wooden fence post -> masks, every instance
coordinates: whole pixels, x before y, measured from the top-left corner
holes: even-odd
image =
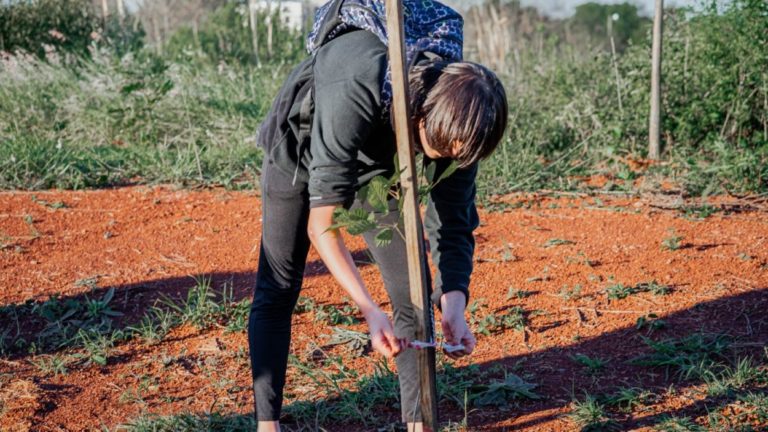
[[[660,130],[661,124],[661,73],[662,51],[663,11],[663,0],[656,0],[653,30],[652,62],[651,93],[651,104],[649,124],[649,148],[648,155],[650,159],[656,160],[660,158],[661,150]]]
[[[401,171],[400,182],[404,196],[403,213],[411,300],[416,312],[416,339],[422,341],[434,341],[434,315],[428,291],[426,275],[429,270],[425,264],[425,253],[418,199],[413,138],[413,127],[411,120],[404,49],[403,10],[402,0],[386,0],[388,45],[392,77],[393,99],[392,108],[397,144],[399,167]],[[435,347],[418,350],[417,359],[419,370],[421,413],[424,431],[435,431],[438,425],[437,398],[435,368]]]
[[[258,27],[257,22],[257,0],[248,0],[249,18],[250,27],[252,34],[252,41],[254,61],[257,66],[260,66],[259,49]]]

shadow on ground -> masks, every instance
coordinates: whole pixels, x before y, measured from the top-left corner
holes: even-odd
[[[469,416],[469,428],[488,427],[502,420],[534,414],[530,420],[516,423],[514,428],[537,427],[559,415],[555,410],[568,406],[574,398],[581,398],[584,392],[595,394],[609,393],[620,387],[634,387],[660,394],[673,383],[679,390],[700,384],[697,380],[680,381],[673,371],[629,364],[629,360],[652,351],[642,339],[646,332],[630,326],[566,346],[534,351],[476,365],[480,371],[492,371],[484,379],[499,378],[504,369],[525,376],[528,381],[539,384],[535,391],[544,397],[540,400],[512,400],[507,406],[473,409]],[[765,364],[766,358],[763,352],[768,340],[768,287],[700,303],[690,308],[663,317],[667,327],[652,334],[655,340],[682,337],[697,333],[727,334],[732,340],[734,349],[726,355],[733,361],[738,356],[754,356]],[[115,321],[116,328],[133,323],[163,295],[182,300],[194,284],[193,277],[180,277],[115,287],[115,295],[110,305],[124,314]],[[33,335],[46,325],[46,320],[39,313],[44,302],[31,301],[23,304],[4,305],[0,310],[0,332],[5,332],[6,358],[18,360],[28,356],[24,351],[13,349],[18,338]],[[616,419],[613,430],[622,430],[655,425],[669,416],[695,416],[705,414],[714,407],[736,400],[737,395],[727,394],[719,397],[706,396],[688,405],[643,416],[625,415]],[[339,397],[316,402],[297,402],[285,407],[286,430],[316,430],[329,424],[316,424],[310,420],[320,407],[330,407],[339,400],[354,400],[368,392],[364,387],[343,392]],[[211,278],[213,287],[232,284],[235,300],[250,298],[255,273],[197,275]],[[249,416],[198,415],[207,419],[207,430],[241,430],[252,429],[253,423]],[[598,375],[589,375],[570,358],[578,354],[610,360],[609,367]],[[464,407],[444,398],[440,405],[443,421],[451,420],[455,423],[462,420]],[[379,403],[373,411],[387,424],[395,425],[399,417],[391,403]],[[111,287],[102,287],[84,295],[61,299],[61,304],[101,298]],[[341,421],[330,427],[347,424],[351,431],[359,427],[369,431],[370,421]],[[307,267],[306,278],[327,273],[323,265],[310,262]],[[59,346],[38,347],[37,354],[57,352]],[[357,261],[367,262],[365,251],[354,254]],[[380,378],[391,384],[397,379],[391,374]],[[290,413],[301,414],[299,419],[290,417]],[[481,338],[480,343],[490,343],[489,338]],[[452,372],[461,374],[463,368],[457,368]],[[392,400],[400,396],[393,390]],[[764,387],[753,391],[765,393]]]

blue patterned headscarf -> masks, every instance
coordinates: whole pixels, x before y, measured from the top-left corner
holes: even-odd
[[[431,0],[403,0],[406,64],[410,64],[419,52],[428,51],[438,55],[447,61],[461,61],[463,57],[463,19],[460,14],[451,8],[437,1]],[[307,39],[306,48],[313,56],[322,45],[353,27],[370,31],[376,35],[384,44],[388,46],[388,37],[386,29],[386,13],[384,0],[335,0],[343,3],[339,11],[340,23],[330,31],[323,40],[319,40],[322,27],[335,1],[331,0],[317,10],[313,27]],[[388,117],[392,101],[391,69],[388,65],[382,86],[383,116]]]

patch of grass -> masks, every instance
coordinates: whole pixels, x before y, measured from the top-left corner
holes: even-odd
[[[630,286],[626,286],[620,283],[616,283],[606,287],[605,291],[609,300],[617,300],[624,299],[638,292],[634,287]]]
[[[499,314],[495,313],[491,313],[487,314],[481,319],[476,322],[476,331],[481,334],[488,336],[502,332],[506,330],[511,329],[518,331],[524,331],[527,324],[525,315],[525,311],[522,307],[516,306],[508,309],[503,313]]]
[[[563,245],[572,245],[576,242],[566,239],[553,238],[548,240],[541,246],[545,248],[550,248]]]
[[[635,287],[637,291],[642,292],[649,292],[657,296],[662,296],[671,294],[672,290],[670,286],[659,283],[655,280],[648,282],[644,282],[638,283]]]
[[[517,289],[510,285],[506,296],[506,300],[512,300],[513,298],[522,299],[532,296],[535,293],[533,292],[521,289]]]
[[[670,251],[674,251],[679,250],[682,246],[682,241],[685,237],[677,235],[674,229],[670,229],[672,230],[668,230],[669,236],[663,239],[661,243],[662,248]]]
[[[751,385],[768,385],[768,369],[756,366],[751,358],[745,357],[738,360],[734,367],[724,366],[722,370],[716,373],[709,374],[703,377],[707,387],[707,393],[712,396],[726,396],[733,397],[736,391],[744,389]]]
[[[658,318],[658,315],[654,314],[650,314],[639,317],[636,322],[636,330],[648,329],[648,336],[655,331],[660,330],[666,327],[666,322],[663,320]]]
[[[297,303],[294,309],[294,313],[299,314],[315,311],[317,306],[314,300],[310,297],[300,296],[297,301]]]
[[[636,408],[650,404],[654,401],[654,396],[652,392],[639,388],[621,387],[613,393],[601,396],[597,399],[607,407],[615,407],[619,409],[623,412],[631,412]]]
[[[211,277],[195,277],[195,285],[187,293],[187,297],[178,303],[164,294],[161,295],[160,303],[165,305],[179,317],[181,323],[189,323],[202,330],[216,325],[225,327],[229,331],[237,331],[245,329],[247,325],[247,318],[250,306],[250,301],[246,299],[236,303],[233,297],[233,289],[231,283],[225,283],[217,295],[211,285]]]
[[[397,378],[383,357],[375,361],[373,374],[360,377],[357,372],[345,366],[342,358],[337,356],[329,356],[322,367],[302,362],[292,354],[289,358],[289,364],[301,371],[304,378],[309,380],[314,390],[311,395],[307,394],[300,400],[286,405],[283,409],[300,423],[313,424],[327,424],[331,422],[346,422],[350,420],[357,420],[370,427],[381,423],[384,419],[380,408],[384,406],[392,406],[393,401],[399,401],[399,395]],[[335,369],[336,373],[328,369]]]
[[[32,203],[33,202],[47,208],[50,208],[55,210],[65,208],[69,207],[62,201],[51,202],[39,199],[34,193],[31,196]]]
[[[563,286],[558,293],[558,295],[562,300],[568,301],[581,298],[582,288],[581,284],[577,284],[570,288],[566,285]]]
[[[54,354],[52,355],[43,355],[31,360],[30,363],[37,367],[40,372],[46,375],[52,374],[53,376],[64,375],[68,374],[67,365],[68,359],[65,355]]]
[[[655,426],[654,430],[660,432],[706,432],[706,429],[696,424],[688,417],[666,416]]]
[[[570,256],[566,257],[566,263],[572,263],[584,265],[590,268],[594,267],[599,263],[596,261],[590,260],[583,251],[579,251],[576,256]]]
[[[138,384],[134,387],[129,387],[121,393],[118,399],[119,403],[135,403],[143,405],[146,405],[146,397],[151,393],[156,392],[159,387],[159,378],[155,376],[147,374],[142,374],[138,376],[131,374],[133,377],[138,379]]]
[[[332,325],[353,325],[359,323],[360,321],[355,315],[359,313],[359,310],[354,306],[347,303],[340,307],[332,305],[322,305],[315,310],[315,319],[325,321]]]
[[[61,348],[67,346],[77,347],[82,340],[77,334],[82,331],[92,334],[108,334],[113,332],[113,318],[121,316],[121,312],[114,310],[111,304],[115,292],[114,288],[110,288],[99,298],[91,298],[87,293],[81,301],[71,298],[63,301],[56,295],[41,303],[28,302],[24,305],[13,305],[13,315],[18,327],[16,337],[22,340],[21,333],[29,329],[21,329],[20,320],[25,320],[25,327],[42,318],[43,329],[35,332],[33,346],[37,349],[47,350]]]
[[[530,383],[515,374],[505,372],[504,378],[500,380],[494,380],[485,384],[475,384],[469,387],[469,398],[474,406],[507,406],[511,400],[520,399],[527,399],[538,400],[542,397],[533,391],[537,386],[537,384]]]
[[[207,414],[191,413],[187,412],[165,416],[148,413],[142,414],[125,424],[119,426],[117,430],[129,432],[166,432],[189,431],[255,431],[258,425],[252,415],[234,415],[215,412]]]
[[[592,358],[586,355],[580,354],[576,354],[571,356],[570,355],[571,360],[584,367],[587,368],[590,374],[596,374],[604,369],[608,362],[607,360],[601,359],[597,357]]]
[[[763,393],[747,392],[749,393],[737,395],[738,402],[742,403],[747,409],[747,415],[752,415],[759,423],[768,424],[768,394]]]
[[[619,425],[612,419],[608,415],[603,404],[601,404],[593,395],[586,394],[584,400],[576,400],[571,403],[571,410],[567,417],[582,429],[579,429],[584,432],[612,431],[619,430]]]
[[[131,337],[135,336],[141,338],[146,344],[153,345],[158,343],[164,339],[171,329],[181,323],[182,319],[172,311],[153,306],[146,312],[138,324],[127,326],[126,330],[131,332]]]
[[[85,352],[73,354],[73,357],[85,359],[85,365],[93,363],[103,366],[107,365],[108,358],[116,340],[120,337],[120,333],[102,333],[95,331],[89,331],[81,329],[76,336]]]
[[[328,336],[329,338],[328,345],[345,345],[355,354],[359,356],[363,355],[369,346],[370,344],[370,336],[366,333],[338,327],[332,327],[332,335]]]
[[[700,379],[711,376],[716,366],[726,361],[725,354],[731,344],[730,338],[725,335],[718,335],[698,333],[679,339],[666,339],[658,342],[646,337],[642,337],[643,341],[652,349],[652,353],[640,356],[630,361],[631,364],[664,368],[668,374],[671,370],[681,379]]]
[[[722,210],[720,208],[716,207],[706,204],[700,205],[694,205],[684,206],[679,209],[684,214],[686,218],[698,220],[705,219]]]
[[[40,233],[38,229],[36,228],[35,223],[34,217],[30,214],[26,214],[22,217],[25,223],[28,227],[30,232],[30,237],[35,238],[33,239],[39,238],[41,234]]]

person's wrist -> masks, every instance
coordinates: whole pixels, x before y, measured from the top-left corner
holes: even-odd
[[[450,310],[456,311],[457,310],[463,312],[466,306],[466,298],[463,292],[457,290],[442,293],[440,300],[441,302],[441,307],[443,311]]]
[[[366,321],[369,321],[371,317],[380,311],[380,308],[373,302],[369,302],[358,306]]]

